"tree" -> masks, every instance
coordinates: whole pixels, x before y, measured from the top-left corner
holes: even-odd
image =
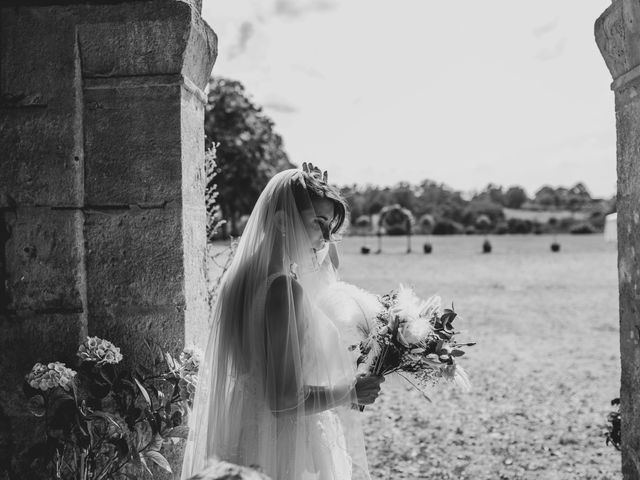
[[[517,209],[521,208],[524,203],[528,201],[528,198],[524,189],[518,186],[511,186],[506,192],[504,198],[504,206],[508,208]]]
[[[238,235],[237,222],[240,216],[251,212],[259,195],[273,175],[279,171],[293,167],[284,149],[281,136],[275,132],[273,121],[263,113],[261,108],[253,103],[246,93],[243,85],[239,81],[223,78],[214,78],[209,83],[208,103],[206,107],[204,125],[209,144],[216,145],[216,178],[219,194],[218,201],[224,217],[231,224],[231,235]]]
[[[552,187],[545,185],[538,190],[535,194],[535,203],[547,208],[552,207],[557,205],[556,191]]]
[[[471,200],[482,200],[491,202],[500,205],[504,205],[504,193],[501,186],[498,186],[490,183],[486,186],[484,190],[474,196]]]
[[[501,205],[485,198],[487,197],[477,197],[468,203],[466,207],[463,209],[462,218],[462,222],[466,225],[474,225],[476,222],[478,217],[483,215],[488,217],[492,225],[503,219],[504,217],[503,209]]]

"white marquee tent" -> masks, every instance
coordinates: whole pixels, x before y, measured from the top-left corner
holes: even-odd
[[[606,216],[605,222],[604,233],[604,238],[606,242],[617,242],[617,213],[613,213]]]

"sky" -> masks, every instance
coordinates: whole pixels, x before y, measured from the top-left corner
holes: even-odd
[[[448,2],[421,0],[203,0],[203,16],[219,36],[219,55],[212,74],[241,80],[252,97],[274,121],[291,161],[299,165],[306,160],[328,170],[331,183],[391,185],[401,181],[416,183],[427,178],[466,192],[478,191],[490,183],[505,186],[522,185],[530,195],[542,185],[571,186],[581,180],[594,196],[609,197],[616,192],[616,176],[614,96],[610,89],[611,78],[594,40],[593,27],[596,18],[611,4],[610,0],[461,0]]]

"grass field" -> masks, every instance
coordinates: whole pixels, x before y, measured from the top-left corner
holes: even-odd
[[[434,249],[432,255],[421,254],[425,238],[413,237],[414,253],[407,255],[405,238],[384,238],[382,254],[361,255],[362,236],[343,239],[341,271],[344,280],[381,294],[401,283],[412,285],[421,297],[439,293],[445,302],[453,301],[462,319],[457,321],[457,328],[465,331],[464,338],[478,342],[461,361],[473,381],[473,390],[466,394],[448,386],[430,391],[431,404],[400,378],[387,380],[378,401],[364,412],[370,468],[375,479],[619,479],[619,453],[606,445],[602,434],[610,400],[618,395],[619,385],[618,313],[616,247],[597,236],[560,236],[561,252],[551,253],[549,236],[492,236],[493,253],[481,255],[482,237],[429,237]],[[368,241],[375,252],[375,238]]]
[[[466,394],[448,386],[429,391],[432,404],[400,378],[388,378],[377,401],[363,413],[370,469],[374,480],[417,479],[451,480],[518,479],[619,479],[620,454],[605,443],[603,432],[611,399],[618,396],[620,378],[616,246],[604,242],[602,236],[560,236],[561,252],[550,252],[551,236],[492,236],[493,253],[481,254],[482,236],[429,237],[434,252],[428,256],[421,253],[425,237],[413,237],[413,254],[407,254],[405,237],[384,237],[382,254],[360,255],[360,247],[366,243],[376,251],[376,238],[346,237],[341,244],[341,272],[344,280],[376,293],[384,293],[402,283],[413,286],[420,297],[439,294],[446,303],[453,301],[462,319],[457,319],[457,328],[465,332],[459,338],[477,342],[460,361],[471,377],[474,389]]]

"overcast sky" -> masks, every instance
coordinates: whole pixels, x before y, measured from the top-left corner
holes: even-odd
[[[593,38],[594,20],[611,4],[610,0],[461,0],[455,1],[397,0],[204,0],[203,16],[219,36],[219,57],[212,73],[241,80],[253,98],[274,121],[293,163],[311,161],[329,170],[330,180],[338,184],[367,183],[390,185],[399,181],[415,182],[428,178],[465,191],[483,188],[489,181],[504,186],[520,184],[531,194],[543,184],[570,186],[582,180],[596,197],[615,194],[615,121],[611,79]]]

